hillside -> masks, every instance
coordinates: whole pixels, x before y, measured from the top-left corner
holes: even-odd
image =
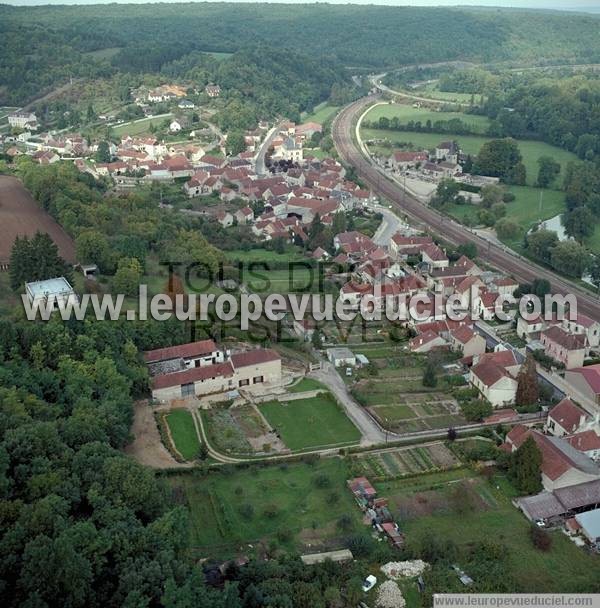
[[[197,51],[231,53],[258,42],[279,49],[285,48],[334,65],[370,68],[461,58],[485,62],[520,61],[582,62],[600,60],[600,50],[597,45],[598,17],[540,11],[490,9],[393,7],[348,5],[283,5],[208,3],[204,4],[178,4],[55,6],[26,7],[0,6],[0,33],[3,43],[0,53],[0,91],[5,101],[21,102],[60,80],[69,77],[104,76],[119,70],[136,71],[159,71]]]

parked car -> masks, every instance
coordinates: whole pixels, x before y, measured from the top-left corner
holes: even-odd
[[[377,578],[373,575],[368,575],[364,581],[363,584],[362,589],[365,593],[372,589],[376,584],[377,582]]]

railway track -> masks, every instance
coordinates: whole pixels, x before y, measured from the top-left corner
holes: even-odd
[[[343,160],[349,165],[353,166],[361,180],[377,195],[388,200],[395,210],[407,215],[412,221],[422,225],[453,245],[472,243],[478,247],[478,257],[497,269],[511,275],[521,283],[530,283],[536,279],[546,279],[550,282],[553,293],[576,295],[579,311],[595,319],[600,319],[600,299],[573,283],[501,246],[485,240],[458,223],[417,200],[388,178],[363,155],[353,138],[356,121],[368,106],[379,98],[369,95],[345,107],[337,116],[332,125],[332,136],[337,150]]]

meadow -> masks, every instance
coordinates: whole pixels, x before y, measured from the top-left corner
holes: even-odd
[[[278,432],[287,447],[293,451],[298,451],[321,447],[341,445],[354,443],[360,441],[360,432],[347,417],[339,404],[328,394],[320,394],[315,397],[285,402],[272,401],[264,403],[258,406],[261,412],[274,430]]]
[[[181,496],[190,509],[189,535],[192,547],[198,551],[209,550],[211,555],[231,556],[241,544],[275,542],[291,549],[297,549],[309,542],[316,547],[309,552],[317,551],[320,542],[334,542],[338,547],[343,545],[343,537],[354,530],[362,529],[359,510],[345,484],[349,474],[347,463],[339,459],[327,459],[312,465],[301,463],[237,469],[222,474],[214,473],[204,479],[198,479],[191,474],[185,473],[168,479],[176,495]],[[350,515],[351,530],[340,531],[335,524],[342,515]]]
[[[382,117],[392,118],[397,117],[403,125],[410,121],[420,121],[423,125],[429,120],[433,123],[440,121],[447,121],[455,119],[459,119],[473,130],[479,133],[485,134],[490,125],[490,120],[485,116],[471,115],[460,112],[446,112],[431,110],[423,108],[415,108],[411,105],[397,104],[389,103],[391,104],[377,105],[365,116],[364,120],[375,121]]]

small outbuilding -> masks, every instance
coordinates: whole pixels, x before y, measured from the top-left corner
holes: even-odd
[[[329,361],[336,367],[348,366],[352,367],[356,366],[356,358],[353,352],[349,348],[345,347],[335,347],[327,349],[327,356]]]
[[[590,543],[593,544],[600,542],[600,509],[595,509],[590,511],[584,512],[576,515],[575,518],[577,522],[581,527],[581,531]]]

